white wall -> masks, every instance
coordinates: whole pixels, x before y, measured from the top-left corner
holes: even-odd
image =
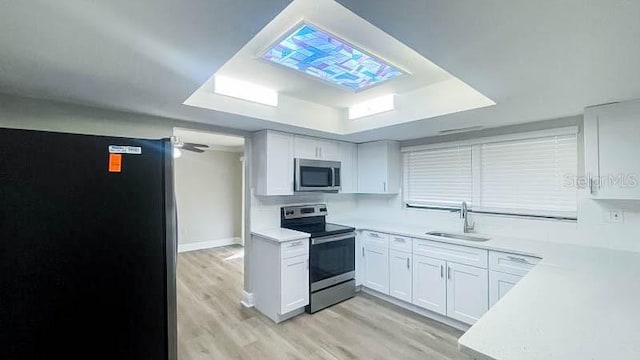
[[[175,182],[178,216],[179,244],[181,249],[185,249],[185,245],[189,244],[192,248],[199,243],[203,243],[199,247],[206,247],[221,246],[240,241],[241,231],[242,185],[242,164],[241,160],[242,152],[208,151],[201,153],[182,151],[182,157],[175,159]]]
[[[277,196],[252,196],[251,219],[251,228],[255,230],[277,227],[280,227],[280,207],[288,205],[296,205],[322,203],[326,203],[328,208],[328,214],[327,221],[336,221],[351,216],[357,207],[357,202],[356,195],[350,194],[313,194],[309,195]]]

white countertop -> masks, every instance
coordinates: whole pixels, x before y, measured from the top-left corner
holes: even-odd
[[[265,238],[271,240],[275,242],[284,242],[297,240],[304,239],[308,239],[310,236],[310,234],[303,232],[298,231],[284,228],[269,228],[267,229],[261,229],[256,231],[252,231],[251,234]]]
[[[459,339],[460,349],[478,359],[513,360],[577,360],[640,359],[640,253],[611,250],[600,248],[498,237],[485,242],[475,242],[437,238],[425,235],[426,231],[438,229],[390,224],[371,223],[363,220],[340,220],[342,224],[354,226],[360,230],[371,230],[482,248],[536,256],[543,258],[526,276]]]

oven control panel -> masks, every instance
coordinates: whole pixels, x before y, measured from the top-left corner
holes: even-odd
[[[281,207],[281,214],[282,218],[287,219],[291,219],[307,217],[316,216],[326,216],[328,212],[326,204],[316,204],[312,205],[292,206]]]

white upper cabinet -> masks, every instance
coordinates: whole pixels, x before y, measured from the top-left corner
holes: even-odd
[[[338,143],[334,141],[299,135],[294,135],[294,148],[295,158],[309,159],[333,161],[339,160],[338,155]]]
[[[594,107],[585,109],[584,124],[585,166],[587,177],[586,184],[592,197],[603,199],[640,199],[640,137],[640,100]]]
[[[317,144],[317,140],[318,139],[304,136],[294,135],[294,150],[295,158],[310,159],[319,159],[319,153]]]
[[[343,142],[338,142],[338,159],[341,163],[341,193],[357,193],[357,164],[358,158],[357,145],[353,143]]]
[[[338,142],[329,140],[320,139],[318,142],[319,153],[320,155],[320,159],[324,160],[333,161],[338,161],[339,159],[338,146]]]
[[[400,161],[401,163],[399,143],[395,141],[378,141],[362,144],[358,144],[358,159],[357,163],[358,193],[398,194],[400,187]]]
[[[294,163],[294,136],[290,134],[266,130],[254,133],[252,146],[255,194],[260,196],[275,195],[293,195]]]

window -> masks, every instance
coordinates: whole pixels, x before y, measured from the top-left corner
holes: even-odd
[[[279,64],[354,91],[361,90],[395,78],[403,74],[401,70],[349,44],[335,36],[314,26],[304,23],[294,29],[280,41],[271,46],[260,58]]]
[[[404,156],[404,190],[406,202],[414,205],[459,206],[462,201],[472,202],[472,151],[471,146],[456,146],[452,147],[406,152]]]
[[[577,127],[566,128],[444,144],[412,147],[403,149],[404,157],[404,199],[407,206],[427,207],[460,206],[461,201],[467,201],[474,212],[565,218],[575,219],[577,208],[577,189],[566,179],[573,179],[577,174]]]

